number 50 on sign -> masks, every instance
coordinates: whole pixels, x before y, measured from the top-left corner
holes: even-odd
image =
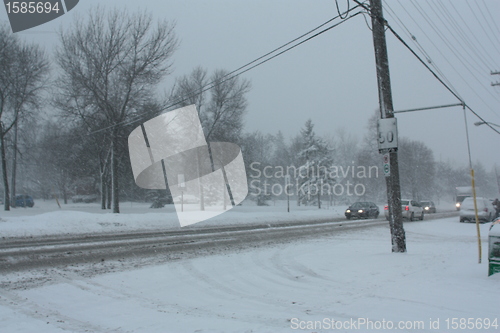
[[[396,118],[386,118],[384,119],[379,119],[377,124],[378,134],[378,140],[379,152],[384,153],[390,150],[396,150],[398,146],[398,142],[397,123]]]

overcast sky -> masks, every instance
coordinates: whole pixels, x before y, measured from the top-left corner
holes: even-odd
[[[245,130],[276,134],[280,129],[287,138],[297,134],[308,118],[312,120],[319,135],[330,135],[342,128],[360,139],[366,134],[367,120],[378,107],[378,99],[373,46],[369,19],[359,15],[345,23],[244,74],[252,82],[252,89],[248,96],[249,105]],[[57,42],[57,29],[71,25],[75,15],[85,15],[89,8],[98,4],[108,7],[124,7],[132,11],[143,9],[153,12],[154,17],[176,22],[176,32],[182,44],[174,55],[174,71],[164,84],[165,91],[171,87],[175,77],[189,73],[196,66],[207,68],[210,72],[219,68],[233,70],[297,37],[337,15],[335,1],[261,0],[244,1],[226,0],[199,1],[195,0],[176,1],[170,0],[81,0],[79,5],[66,15],[46,24],[18,34],[24,39],[38,41],[44,44],[50,55]],[[491,70],[500,70],[500,1],[489,0],[463,1],[386,0],[384,4],[384,14],[389,23],[420,55],[419,44],[468,105],[489,122],[500,124],[500,86],[492,87],[491,82],[500,81],[500,75],[490,75]],[[399,135],[424,142],[434,151],[436,160],[450,161],[465,166],[468,162],[464,118],[462,107],[398,114]],[[386,31],[395,110],[459,103],[457,99],[443,87],[391,33]],[[467,111],[473,161],[481,160],[489,171],[496,163],[500,167],[500,135],[483,125],[478,127],[472,124],[479,120]],[[347,0],[339,0],[340,10],[347,10]],[[408,34],[407,29],[417,38],[418,46]],[[0,11],[0,19],[6,21],[6,11]]]

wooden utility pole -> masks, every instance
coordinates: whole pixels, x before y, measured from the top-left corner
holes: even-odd
[[[382,133],[379,125],[379,149],[385,140],[393,142],[395,140],[396,146],[391,148],[383,148],[378,150],[385,155],[387,160],[387,173],[385,169],[389,215],[389,221],[391,233],[392,247],[392,252],[406,252],[406,242],[402,219],[401,195],[400,186],[398,161],[397,146],[397,127],[395,118],[391,129],[388,133]],[[391,90],[388,60],[387,49],[385,35],[385,26],[386,22],[383,16],[383,13],[381,0],[370,0],[370,8],[376,64],[381,120],[394,118],[394,113]],[[386,134],[392,135],[390,138]]]

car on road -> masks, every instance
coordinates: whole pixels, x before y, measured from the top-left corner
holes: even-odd
[[[380,212],[378,207],[375,203],[371,202],[356,202],[347,208],[345,212],[346,219],[357,218],[378,218]]]
[[[402,209],[402,214],[403,218],[410,220],[408,221],[414,221],[417,217],[420,221],[424,219],[424,210],[422,206],[419,201],[415,200],[406,199],[402,199],[401,201]],[[384,206],[384,211],[386,219],[389,220],[389,212],[388,205]]]
[[[488,222],[492,221],[495,217],[495,210],[490,200],[483,197],[476,197],[478,216],[480,222]],[[475,222],[475,215],[474,202],[472,197],[466,197],[462,203],[460,210],[460,222]]]
[[[95,195],[76,195],[71,198],[73,203],[92,203],[97,202],[97,201],[99,198],[99,196]]]
[[[15,200],[15,206],[18,207],[33,207],[34,205],[34,201],[32,197],[28,195],[16,195]]]
[[[426,213],[435,213],[437,212],[436,207],[433,201],[421,201],[420,203],[423,208],[425,214]]]

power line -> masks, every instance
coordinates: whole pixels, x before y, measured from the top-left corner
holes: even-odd
[[[480,47],[473,45],[474,43],[465,32],[462,28],[462,25],[458,24],[455,19],[450,13],[446,7],[440,2],[436,3],[439,5],[438,9],[452,26],[455,31],[451,31],[448,25],[444,25],[450,33],[450,34],[462,47],[468,54],[468,50],[470,50],[474,53],[475,57],[471,57],[474,59],[476,58],[480,60],[487,68],[491,68],[491,63],[489,63],[485,56],[486,55],[490,57],[489,61],[495,62],[487,52],[483,52],[479,51],[481,44],[476,44]],[[467,44],[468,48],[463,47],[458,39],[457,35]],[[434,10],[435,9],[429,5],[432,10],[437,14]],[[469,27],[469,31],[472,32]],[[476,43],[478,40],[476,37]]]
[[[429,17],[418,3],[416,4],[411,0],[412,4],[428,24],[429,27],[433,29],[436,34],[450,50],[456,57],[457,59],[472,76],[472,77],[482,85],[483,85],[482,81],[478,79],[476,75],[472,71],[470,67],[464,62],[468,62],[464,57],[457,49],[450,45],[448,41],[440,32],[438,28],[434,25]],[[438,47],[425,31],[415,19],[412,14],[410,14],[403,4],[399,3],[403,9],[424,34],[430,42],[441,55],[443,58],[463,81],[478,98],[482,101],[484,100],[477,91],[471,85],[468,80],[463,77],[460,71],[456,69],[454,65],[450,61],[449,56],[444,55],[442,51],[441,52],[442,47]],[[485,90],[496,100],[500,101],[499,97],[494,95],[485,86]],[[485,103],[486,107],[494,114],[498,116],[498,113],[489,105]],[[481,75],[484,71],[480,71]]]
[[[434,76],[439,82],[459,100],[463,106],[470,110],[473,114],[481,120],[493,130],[500,135],[500,132],[492,126],[483,118],[476,112],[465,103],[458,95],[454,93],[452,89],[433,71],[415,52],[394,30],[388,23],[387,25],[388,28],[399,41],[418,59]]]
[[[432,2],[440,10],[447,21],[451,23],[453,30],[452,32],[447,25],[444,25],[450,33],[450,36],[456,40],[466,53],[470,55],[469,50],[471,50],[475,55],[474,57],[470,56],[474,60],[479,59],[487,68],[492,66],[486,62],[490,61],[495,62],[488,52],[483,52],[486,50],[475,36],[476,34],[471,28],[468,23],[469,20],[464,19],[464,18],[458,9],[454,7],[452,3],[447,6],[440,1],[436,3]],[[458,38],[459,37],[462,39],[464,43],[468,45],[468,49],[462,46]],[[453,7],[455,15],[450,12],[449,7]],[[429,7],[434,11],[433,7],[428,3]],[[462,21],[458,23],[457,17]],[[489,61],[484,57],[489,56]],[[439,19],[441,19],[439,15],[436,14]],[[469,16],[471,11],[468,11]]]
[[[459,60],[475,79],[480,83],[482,82],[480,81],[470,68],[474,67],[469,59],[468,59],[447,39],[439,28],[432,20],[430,17],[421,6],[419,2],[415,2],[412,0],[410,0],[411,3],[424,18],[429,25],[449,49],[456,55]],[[470,56],[469,52],[460,42],[459,44],[466,54],[468,54],[470,58],[477,65],[478,65],[477,61],[474,57]],[[453,33],[452,34],[453,38],[457,39],[456,38]],[[443,25],[448,29],[447,25]]]
[[[489,127],[497,133],[500,134],[500,131],[495,128],[488,122],[484,119],[475,111],[466,104],[465,107],[470,111],[483,122]]]
[[[458,91],[451,82],[446,76],[440,69],[435,61],[431,57],[428,53],[420,43],[417,38],[407,27],[392,8],[390,7],[388,3],[384,0],[384,7],[388,8],[388,13],[395,21],[395,22],[407,32],[408,37],[410,37],[419,50],[424,55],[426,59],[431,65],[440,75],[455,92],[459,95]]]
[[[488,13],[491,20],[496,28],[498,33],[500,33],[500,29],[492,15],[490,9],[489,9],[487,4],[485,0],[483,0],[483,3],[486,9],[487,9],[487,13]],[[496,34],[495,35],[496,37]]]
[[[298,37],[265,54],[246,64],[230,72],[222,77],[222,79],[235,73],[244,68],[249,66],[266,57],[272,54],[297,41],[319,29],[331,22],[339,18],[344,19],[346,18],[341,15],[348,15],[350,11],[355,9],[360,6],[358,5],[350,9],[348,6],[348,10],[343,13],[340,13],[336,16],[330,19],[318,26],[312,29]],[[338,3],[337,8],[338,10]]]
[[[493,34],[493,36],[496,40],[496,44],[491,38],[490,35],[484,27],[482,22],[476,15],[469,2],[467,2],[467,4],[473,13],[476,19],[480,25],[483,30],[490,40],[491,44],[498,50],[496,51],[500,51],[496,46],[497,43],[500,43],[500,40],[496,34]],[[490,32],[492,33],[492,28],[485,16],[481,8],[477,2],[476,5],[478,8],[484,20],[487,24]]]
[[[191,97],[202,93],[214,88],[217,85],[226,82],[235,78],[277,57],[310,40],[338,26],[361,13],[360,11],[349,16],[341,21],[326,28],[293,45],[286,48],[285,47],[299,40],[317,30],[336,19],[342,17],[339,15],[327,21],[319,26],[271,51],[260,57],[230,72],[217,81],[213,81],[191,94],[180,100],[175,101],[162,109],[167,110],[186,101]],[[119,125],[128,125],[140,120],[142,116],[140,115],[128,120],[92,131],[86,134],[89,135],[105,131]],[[346,16],[353,10],[360,6],[358,5],[341,14]],[[285,49],[269,57],[268,56],[284,48]]]
[[[339,6],[338,4],[338,0],[335,0],[337,11],[339,15],[340,18],[343,19],[347,18],[347,16],[350,10],[350,1],[348,0],[346,0],[347,4],[348,7],[346,16],[344,18],[340,12]]]
[[[401,37],[397,34],[389,24],[387,24],[388,29],[392,32],[395,36],[405,47],[409,49],[412,54],[425,66],[442,85],[446,87],[448,91],[454,95],[462,104],[465,104],[461,97],[457,94],[439,77],[418,55]]]
[[[430,42],[442,57],[449,65],[452,69],[453,68],[460,78],[468,85],[471,90],[475,92],[475,90],[469,85],[467,80],[462,76],[460,72],[456,70],[452,63],[450,62],[449,57],[444,55],[440,47],[439,47],[434,43],[433,39],[430,38],[426,32],[418,23],[413,17],[401,3],[399,3],[402,8],[415,24],[422,32],[424,35]],[[454,89],[456,94],[459,95],[458,90]],[[445,76],[442,77],[445,78]]]

